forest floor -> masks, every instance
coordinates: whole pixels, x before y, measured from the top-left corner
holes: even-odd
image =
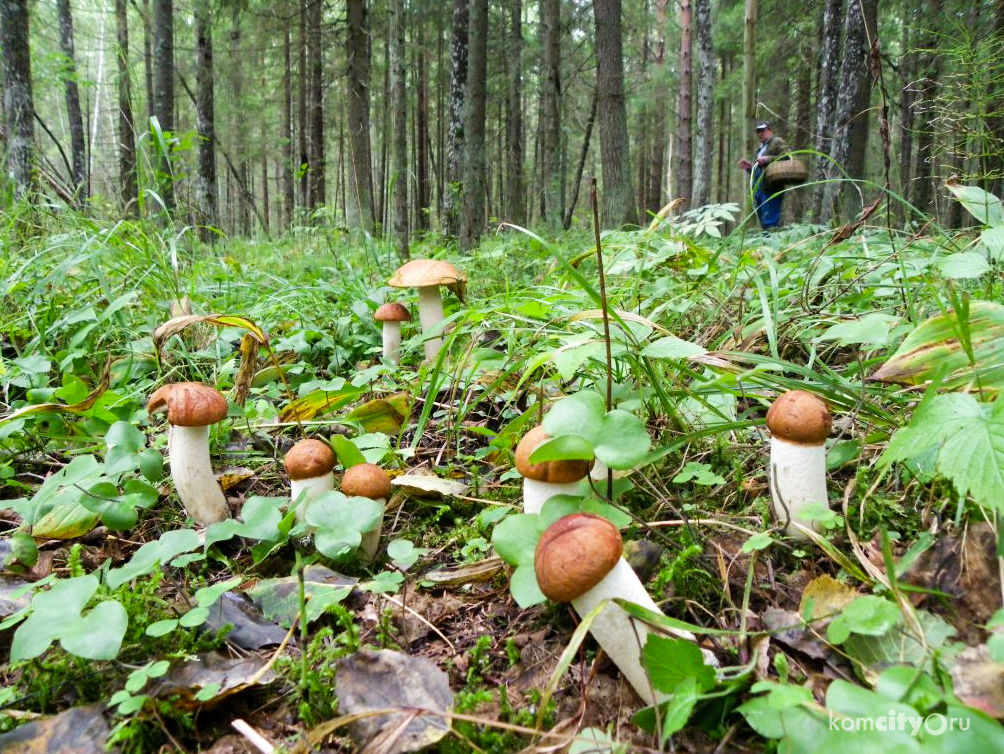
[[[32,216],[33,230],[7,228],[0,271],[0,750],[145,752],[366,751],[513,752],[683,751],[688,752],[1004,751],[1004,649],[997,511],[1004,496],[1004,415],[995,404],[1004,331],[997,215],[964,232],[864,226],[846,234],[807,224],[766,236],[743,229],[720,237],[739,209],[726,204],[603,238],[605,296],[590,234],[572,232],[548,240],[507,227],[464,256],[432,236],[414,245],[412,257],[446,258],[467,276],[467,286],[445,291],[445,346],[436,360],[424,361],[415,291],[385,285],[400,262],[387,245],[305,227],[280,239],[226,240],[205,248],[189,236],[143,224]],[[599,513],[621,529],[627,559],[665,615],[642,653],[652,685],[666,700],[655,714],[583,630],[595,618],[543,599],[531,574],[533,550],[543,526],[575,510]],[[767,410],[777,395],[797,388],[825,400],[834,421],[826,449],[830,508],[812,511],[813,527],[793,539],[771,515]],[[157,386],[179,381],[201,381],[225,393],[230,413],[209,432],[212,461],[233,519],[201,528],[185,516],[167,460],[167,423],[145,405]],[[336,478],[358,462],[378,463],[393,477],[376,558],[361,557],[357,544],[374,523],[338,493],[328,493],[298,524],[281,459],[305,436],[327,440],[337,455]],[[527,516],[512,451],[524,433],[543,419],[557,439],[551,458],[597,457],[618,471]],[[386,300],[411,308],[400,367],[383,360],[373,311]],[[672,638],[672,628],[692,631],[698,643]]]

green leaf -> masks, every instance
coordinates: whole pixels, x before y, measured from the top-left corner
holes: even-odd
[[[630,469],[642,462],[651,447],[651,440],[641,419],[626,411],[616,409],[607,413],[602,419],[598,439],[594,441],[596,458],[613,469]]]
[[[981,234],[981,242],[992,260],[997,261],[1004,259],[1004,226],[997,226],[984,230]]]
[[[681,471],[672,479],[672,483],[679,484],[691,481],[698,485],[711,486],[723,484],[727,481],[723,477],[711,471],[711,465],[692,461],[686,464]]]
[[[771,545],[774,541],[770,534],[766,532],[759,532],[750,537],[742,546],[741,552],[748,553],[765,549]]]
[[[643,648],[642,657],[644,665],[654,688],[664,693],[675,693],[676,689],[685,680],[691,677],[696,683],[696,689],[701,692],[711,689],[715,683],[715,670],[706,664],[700,649],[693,643],[684,639],[664,637],[654,633],[650,633]]]
[[[827,631],[828,640],[835,644],[842,644],[853,633],[875,636],[884,634],[899,622],[901,615],[898,607],[890,601],[874,595],[865,595],[855,599],[829,625]]]
[[[540,514],[517,514],[506,518],[494,528],[491,539],[492,544],[501,558],[509,564],[516,565],[527,563],[532,567],[534,552],[537,542],[544,529]]]
[[[970,250],[949,255],[939,262],[938,267],[944,277],[951,279],[965,279],[976,278],[990,271],[991,268],[984,255]]]
[[[286,497],[273,497],[251,496],[245,503],[241,511],[242,524],[235,529],[236,533],[241,536],[262,541],[271,542],[276,540],[279,536],[279,525],[283,517],[282,508],[290,502]]]
[[[179,623],[178,619],[164,619],[166,620],[157,621],[148,625],[145,632],[149,636],[157,638],[166,635],[178,627]]]
[[[199,536],[194,530],[182,529],[165,532],[158,540],[146,543],[139,548],[127,564],[121,567],[112,569],[108,572],[105,578],[106,583],[110,588],[115,589],[127,582],[151,572],[159,565],[168,563],[179,554],[192,551],[200,546]]]
[[[570,434],[550,438],[536,447],[528,459],[532,463],[543,463],[558,460],[592,460],[594,456],[594,449],[592,444],[585,438],[579,435]]]
[[[107,600],[99,604],[86,615],[64,628],[60,635],[60,643],[67,652],[86,659],[99,660],[111,660],[117,656],[128,625],[128,617],[125,609],[117,600]]]
[[[190,628],[196,627],[202,625],[208,618],[210,612],[208,608],[202,607],[197,607],[190,610],[179,618],[179,625],[183,627]]]
[[[228,580],[198,589],[194,596],[196,603],[198,607],[206,608],[210,607],[218,601],[223,594],[240,585],[244,578],[240,576],[235,576]]]
[[[578,435],[591,442],[598,439],[602,420],[605,413],[605,401],[598,393],[591,391],[583,391],[564,398],[556,402],[545,416],[542,424],[546,433],[554,438],[564,435]]]
[[[366,462],[364,455],[351,440],[341,435],[334,434],[329,438],[329,443],[333,448],[340,464],[346,469]]]
[[[514,600],[521,609],[525,609],[534,605],[544,603],[546,599],[538,585],[532,561],[522,563],[514,570],[510,582],[510,591]]]
[[[140,471],[147,480],[153,483],[159,482],[163,475],[164,459],[162,454],[158,451],[152,448],[147,448],[138,454],[137,458]]]
[[[1001,201],[994,195],[976,186],[966,186],[955,184],[946,184],[946,187],[967,210],[978,220],[983,224],[989,226],[999,226],[1004,225],[1004,210],[1001,205]]]
[[[832,325],[815,339],[818,341],[835,340],[842,346],[857,344],[868,344],[878,346],[886,345],[889,340],[891,326],[898,322],[899,318],[888,314],[874,312],[857,319]]]
[[[672,699],[666,703],[662,712],[663,718],[663,726],[661,734],[661,741],[664,746],[671,736],[682,729],[688,721],[699,698],[698,680],[693,677],[688,677],[676,686]]]
[[[306,514],[306,523],[316,529],[315,544],[316,548],[329,557],[336,558],[359,546],[362,533],[372,530],[382,518],[384,508],[380,503],[363,497],[347,497],[338,491],[331,491],[323,494],[313,500]]]
[[[679,360],[708,353],[706,349],[694,343],[672,336],[666,336],[655,341],[646,346],[641,352],[641,356],[659,359],[670,359]]]

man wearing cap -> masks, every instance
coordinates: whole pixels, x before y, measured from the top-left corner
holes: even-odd
[[[789,153],[791,149],[782,138],[774,135],[770,122],[762,121],[756,125],[756,132],[760,141],[760,145],[753,162],[745,158],[739,161],[739,166],[745,170],[752,171],[752,181],[755,188],[754,199],[755,208],[760,225],[765,232],[779,228],[781,217],[781,209],[783,194],[770,194],[761,176],[769,163]]]

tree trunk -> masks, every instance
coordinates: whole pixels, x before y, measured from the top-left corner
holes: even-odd
[[[691,0],[679,0],[680,24],[679,88],[677,105],[678,117],[676,164],[674,172],[676,180],[675,192],[677,197],[683,199],[683,209],[689,208],[691,202],[693,189],[692,132],[692,74],[693,70],[692,49],[692,11]]]
[[[298,59],[297,123],[298,129],[297,139],[299,156],[297,167],[297,172],[299,176],[299,206],[303,208],[308,207],[308,178],[307,171],[309,167],[308,142],[308,115],[307,102],[309,83],[307,63],[307,11],[309,0],[301,0],[299,8]]]
[[[454,0],[453,13],[453,25],[451,41],[451,82],[449,112],[449,123],[447,137],[447,185],[444,198],[445,229],[447,234],[456,237],[459,232],[459,211],[462,197],[461,174],[465,148],[464,117],[465,102],[468,74],[468,44],[469,0]]]
[[[429,173],[429,116],[428,71],[426,62],[425,39],[425,17],[417,18],[418,33],[415,75],[418,79],[416,89],[415,132],[415,143],[413,149],[416,162],[416,227],[423,231],[429,229],[430,201],[431,197]]]
[[[325,203],[325,186],[324,113],[323,104],[324,82],[324,61],[322,41],[322,29],[324,0],[311,0],[308,10],[308,44],[310,94],[310,130],[308,185],[308,207],[313,210]]]
[[[596,90],[594,89],[591,101],[590,112],[585,129],[582,146],[574,180],[572,197],[566,209],[562,225],[564,230],[570,230],[572,218],[579,194],[585,162],[589,151],[591,136],[596,116],[597,106]]]
[[[933,54],[924,56],[923,78],[917,83],[921,89],[919,97],[918,110],[921,119],[917,126],[917,177],[914,189],[914,205],[922,212],[928,213],[936,211],[934,182],[936,174],[935,166],[934,135],[935,102],[938,94],[941,60],[939,55]],[[922,47],[929,50],[938,48],[939,30],[945,23],[944,10],[944,0],[933,0],[929,8],[925,26],[931,30],[923,41]]]
[[[246,66],[241,48],[241,4],[235,2],[231,7],[231,26],[229,55],[232,105],[231,112],[232,152],[236,162],[237,201],[236,205],[238,209],[236,230],[241,233],[247,233],[250,229],[250,208],[248,199],[249,185],[249,166],[247,142],[245,136],[248,125],[245,115],[246,109],[243,99],[243,77]]]
[[[602,220],[604,227],[613,228],[636,223],[637,219],[634,206],[625,102],[621,23],[621,0],[593,0],[596,43],[597,75],[597,110],[599,125],[603,185],[602,206]]]
[[[134,126],[131,97],[131,82],[128,57],[129,53],[127,0],[116,0],[117,59],[118,69],[118,112],[119,179],[121,199],[124,211],[127,215],[132,216],[136,214],[137,186],[137,165]]]
[[[151,13],[149,5],[150,0],[142,0],[142,17],[144,33],[143,38],[144,68],[147,120],[144,131],[149,131],[149,120],[155,116],[155,94],[153,74],[153,36],[151,18]]]
[[[393,122],[392,153],[392,174],[394,205],[393,218],[393,237],[400,257],[406,260],[409,256],[408,213],[407,188],[408,184],[407,143],[407,103],[405,73],[405,0],[391,0],[391,31],[390,64]]]
[[[694,0],[694,6],[697,34],[697,56],[698,62],[696,144],[694,165],[693,206],[698,207],[710,203],[714,162],[714,139],[713,124],[714,104],[715,62],[712,32],[710,0]]]
[[[291,224],[295,205],[293,131],[292,108],[291,31],[287,26],[283,31],[283,91],[282,114],[282,165],[281,174],[283,193],[283,223],[287,227]]]
[[[843,0],[826,0],[823,16],[822,41],[822,54],[818,84],[817,107],[814,149],[822,155],[830,155],[832,147],[834,114],[836,110],[840,65],[841,23]],[[814,188],[812,208],[814,216],[818,219],[821,215],[823,199],[826,188],[826,184],[819,184]],[[816,180],[823,180],[830,177],[832,166],[829,160],[821,156],[817,161]]]
[[[651,161],[652,144],[651,121],[653,113],[648,98],[643,98],[637,111],[635,133],[635,155],[637,163],[637,169],[634,187],[636,194],[635,204],[638,215],[644,221],[647,215],[646,206],[648,195],[649,168]],[[648,66],[650,50],[649,0],[644,0],[641,29],[642,33],[642,48],[639,79],[644,91],[652,91],[653,83]]]
[[[980,171],[984,177],[986,189],[999,197],[1004,179],[1004,82],[999,77],[990,87],[990,116],[987,120],[984,153],[980,166]],[[993,26],[992,49],[999,60],[1004,51],[1004,0],[996,0]]]
[[[917,54],[911,50],[912,42],[909,31],[916,18],[914,12],[912,22],[903,24],[901,42],[902,53],[899,66],[900,72],[900,98],[899,102],[900,116],[899,126],[900,146],[899,183],[900,193],[907,202],[911,202],[912,184],[913,140],[915,93],[915,79],[917,71]],[[899,209],[905,212],[905,208],[900,205]],[[1004,0],[1000,4],[1004,8]]]
[[[560,0],[541,0],[540,14],[542,43],[541,100],[542,137],[541,146],[542,169],[541,186],[543,190],[541,210],[542,216],[554,228],[562,219],[561,196],[561,161],[560,156],[561,128],[560,23]]]
[[[166,133],[174,131],[174,58],[173,35],[173,0],[154,0],[153,5],[154,16],[152,25],[154,65],[154,112],[162,131]],[[173,176],[169,154],[160,154],[158,161],[161,197],[168,212],[172,212],[175,207]]]
[[[508,87],[506,103],[506,130],[507,196],[506,213],[510,222],[521,225],[525,222],[525,204],[523,174],[523,162],[524,156],[522,110],[522,64],[521,60],[523,43],[522,34],[522,0],[510,0],[510,27],[511,41],[507,60],[509,67]]]
[[[485,131],[486,127],[488,9],[488,0],[470,0],[470,11],[468,45],[469,49],[469,67],[465,108],[465,120],[464,129],[466,146],[463,176],[463,208],[459,241],[460,249],[467,251],[472,250],[480,238],[486,221],[485,202],[487,188]]]
[[[793,149],[803,148],[808,142],[812,133],[811,116],[812,74],[813,66],[803,64],[799,69],[797,75],[797,92],[794,117],[795,131],[789,138],[789,143]],[[791,200],[790,205],[793,219],[800,220],[804,217],[807,205],[808,194],[805,190],[799,189],[790,194]],[[809,44],[800,47],[800,57],[803,61],[811,59],[809,52]]]
[[[57,0],[57,11],[59,28],[60,46],[63,57],[61,68],[64,86],[71,147],[72,173],[69,177],[71,189],[77,204],[86,198],[86,150],[83,119],[81,109],[75,62],[73,24],[69,0]]]
[[[370,232],[375,226],[370,128],[370,72],[369,17],[366,0],[348,0],[346,48],[348,93],[347,100],[347,119],[349,148],[347,218],[349,225]]]
[[[29,16],[27,0],[0,0],[0,48],[4,49],[0,59],[4,76],[3,109],[7,138],[6,169],[12,174],[16,184],[16,192],[19,197],[26,197],[34,187],[34,112],[31,77],[29,31]]]
[[[870,39],[874,39],[877,32],[877,0],[850,0],[845,14],[843,59],[841,66],[840,91],[836,106],[833,151],[834,160],[853,179],[863,179],[867,143],[871,86],[870,55]],[[827,185],[820,219],[825,223],[840,214],[837,205],[841,184],[836,182]],[[848,213],[855,214],[860,207],[857,192],[848,187],[846,191]]]
[[[744,21],[743,64],[743,76],[742,80],[743,96],[743,109],[742,118],[743,140],[747,157],[755,153],[757,144],[754,127],[757,116],[756,109],[756,77],[755,58],[757,15],[758,11],[757,0],[745,0]]]
[[[654,82],[652,129],[652,152],[648,185],[648,193],[645,203],[646,210],[651,213],[657,213],[664,205],[665,163],[668,98],[666,51],[666,37],[668,21],[667,10],[668,0],[656,0],[656,27],[657,37],[654,62],[655,71],[653,77]]]
[[[196,222],[199,227],[199,236],[205,242],[211,242],[217,237],[211,227],[219,225],[217,205],[217,187],[215,141],[214,86],[213,59],[212,20],[209,4],[196,2],[194,6],[196,46],[196,128],[198,135],[198,146],[195,191]]]

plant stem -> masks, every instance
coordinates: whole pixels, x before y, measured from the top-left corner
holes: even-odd
[[[307,655],[308,623],[306,613],[306,605],[304,565],[301,553],[297,550],[295,554],[295,565],[297,573],[298,585],[299,616],[301,655],[301,676],[300,680],[301,692],[305,697],[308,692],[308,659]]]
[[[590,187],[590,198],[592,207],[593,223],[600,290],[601,306],[604,332],[607,383],[606,388],[606,409],[609,413],[613,408],[612,401],[612,388],[613,384],[612,369],[612,352],[608,305],[602,249],[599,219],[597,182],[595,177],[592,177]],[[613,469],[607,468],[607,498],[613,498]]]

